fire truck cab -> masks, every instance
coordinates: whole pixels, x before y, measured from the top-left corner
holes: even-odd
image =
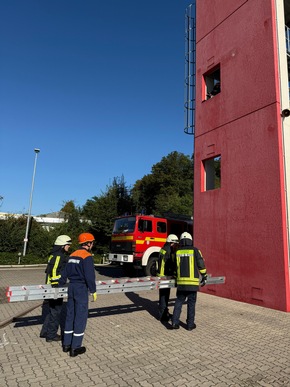
[[[151,215],[127,215],[115,219],[111,240],[109,258],[109,262],[122,265],[128,275],[134,275],[136,269],[143,269],[145,275],[156,276],[156,263],[158,259],[160,249],[165,244],[168,234],[176,234],[179,238],[181,233],[185,231],[192,233],[193,222],[191,217],[178,215],[165,217],[158,217]]]

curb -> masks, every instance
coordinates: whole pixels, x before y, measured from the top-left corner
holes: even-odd
[[[30,268],[45,267],[48,265],[46,264],[32,264],[30,265],[0,265],[0,270],[2,269],[19,268]],[[94,264],[94,266],[108,266],[111,264],[109,263],[106,263],[102,264]]]
[[[46,264],[33,264],[31,265],[0,265],[0,269],[15,268],[32,268],[41,267],[45,267],[48,265]]]

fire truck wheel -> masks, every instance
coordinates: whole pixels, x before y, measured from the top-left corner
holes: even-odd
[[[157,266],[156,264],[159,258],[154,256],[149,259],[146,267],[145,268],[145,275],[148,276],[156,276],[157,274]]]

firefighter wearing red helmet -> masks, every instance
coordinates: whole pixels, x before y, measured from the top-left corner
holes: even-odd
[[[93,258],[91,252],[95,239],[93,235],[89,233],[83,233],[79,235],[78,240],[80,245],[79,249],[71,254],[60,281],[60,286],[64,285],[68,278],[69,282],[68,291],[67,312],[64,331],[63,346],[63,352],[70,352],[70,356],[76,356],[86,352],[86,348],[82,344],[88,316],[88,290],[92,295],[94,302],[97,298],[95,272]]]

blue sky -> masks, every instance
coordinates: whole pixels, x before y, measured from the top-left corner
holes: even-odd
[[[87,200],[104,192],[114,177],[123,176],[129,187],[151,171],[152,166],[174,150],[192,156],[194,137],[184,134],[184,63],[185,9],[192,1],[180,0],[149,0],[145,1],[127,0],[2,0],[0,4],[0,174],[0,196],[4,197],[0,212],[28,213],[34,161],[34,148],[40,148],[37,163],[32,208],[32,214],[37,215],[60,210],[65,201],[74,200],[77,206],[83,206]]]

